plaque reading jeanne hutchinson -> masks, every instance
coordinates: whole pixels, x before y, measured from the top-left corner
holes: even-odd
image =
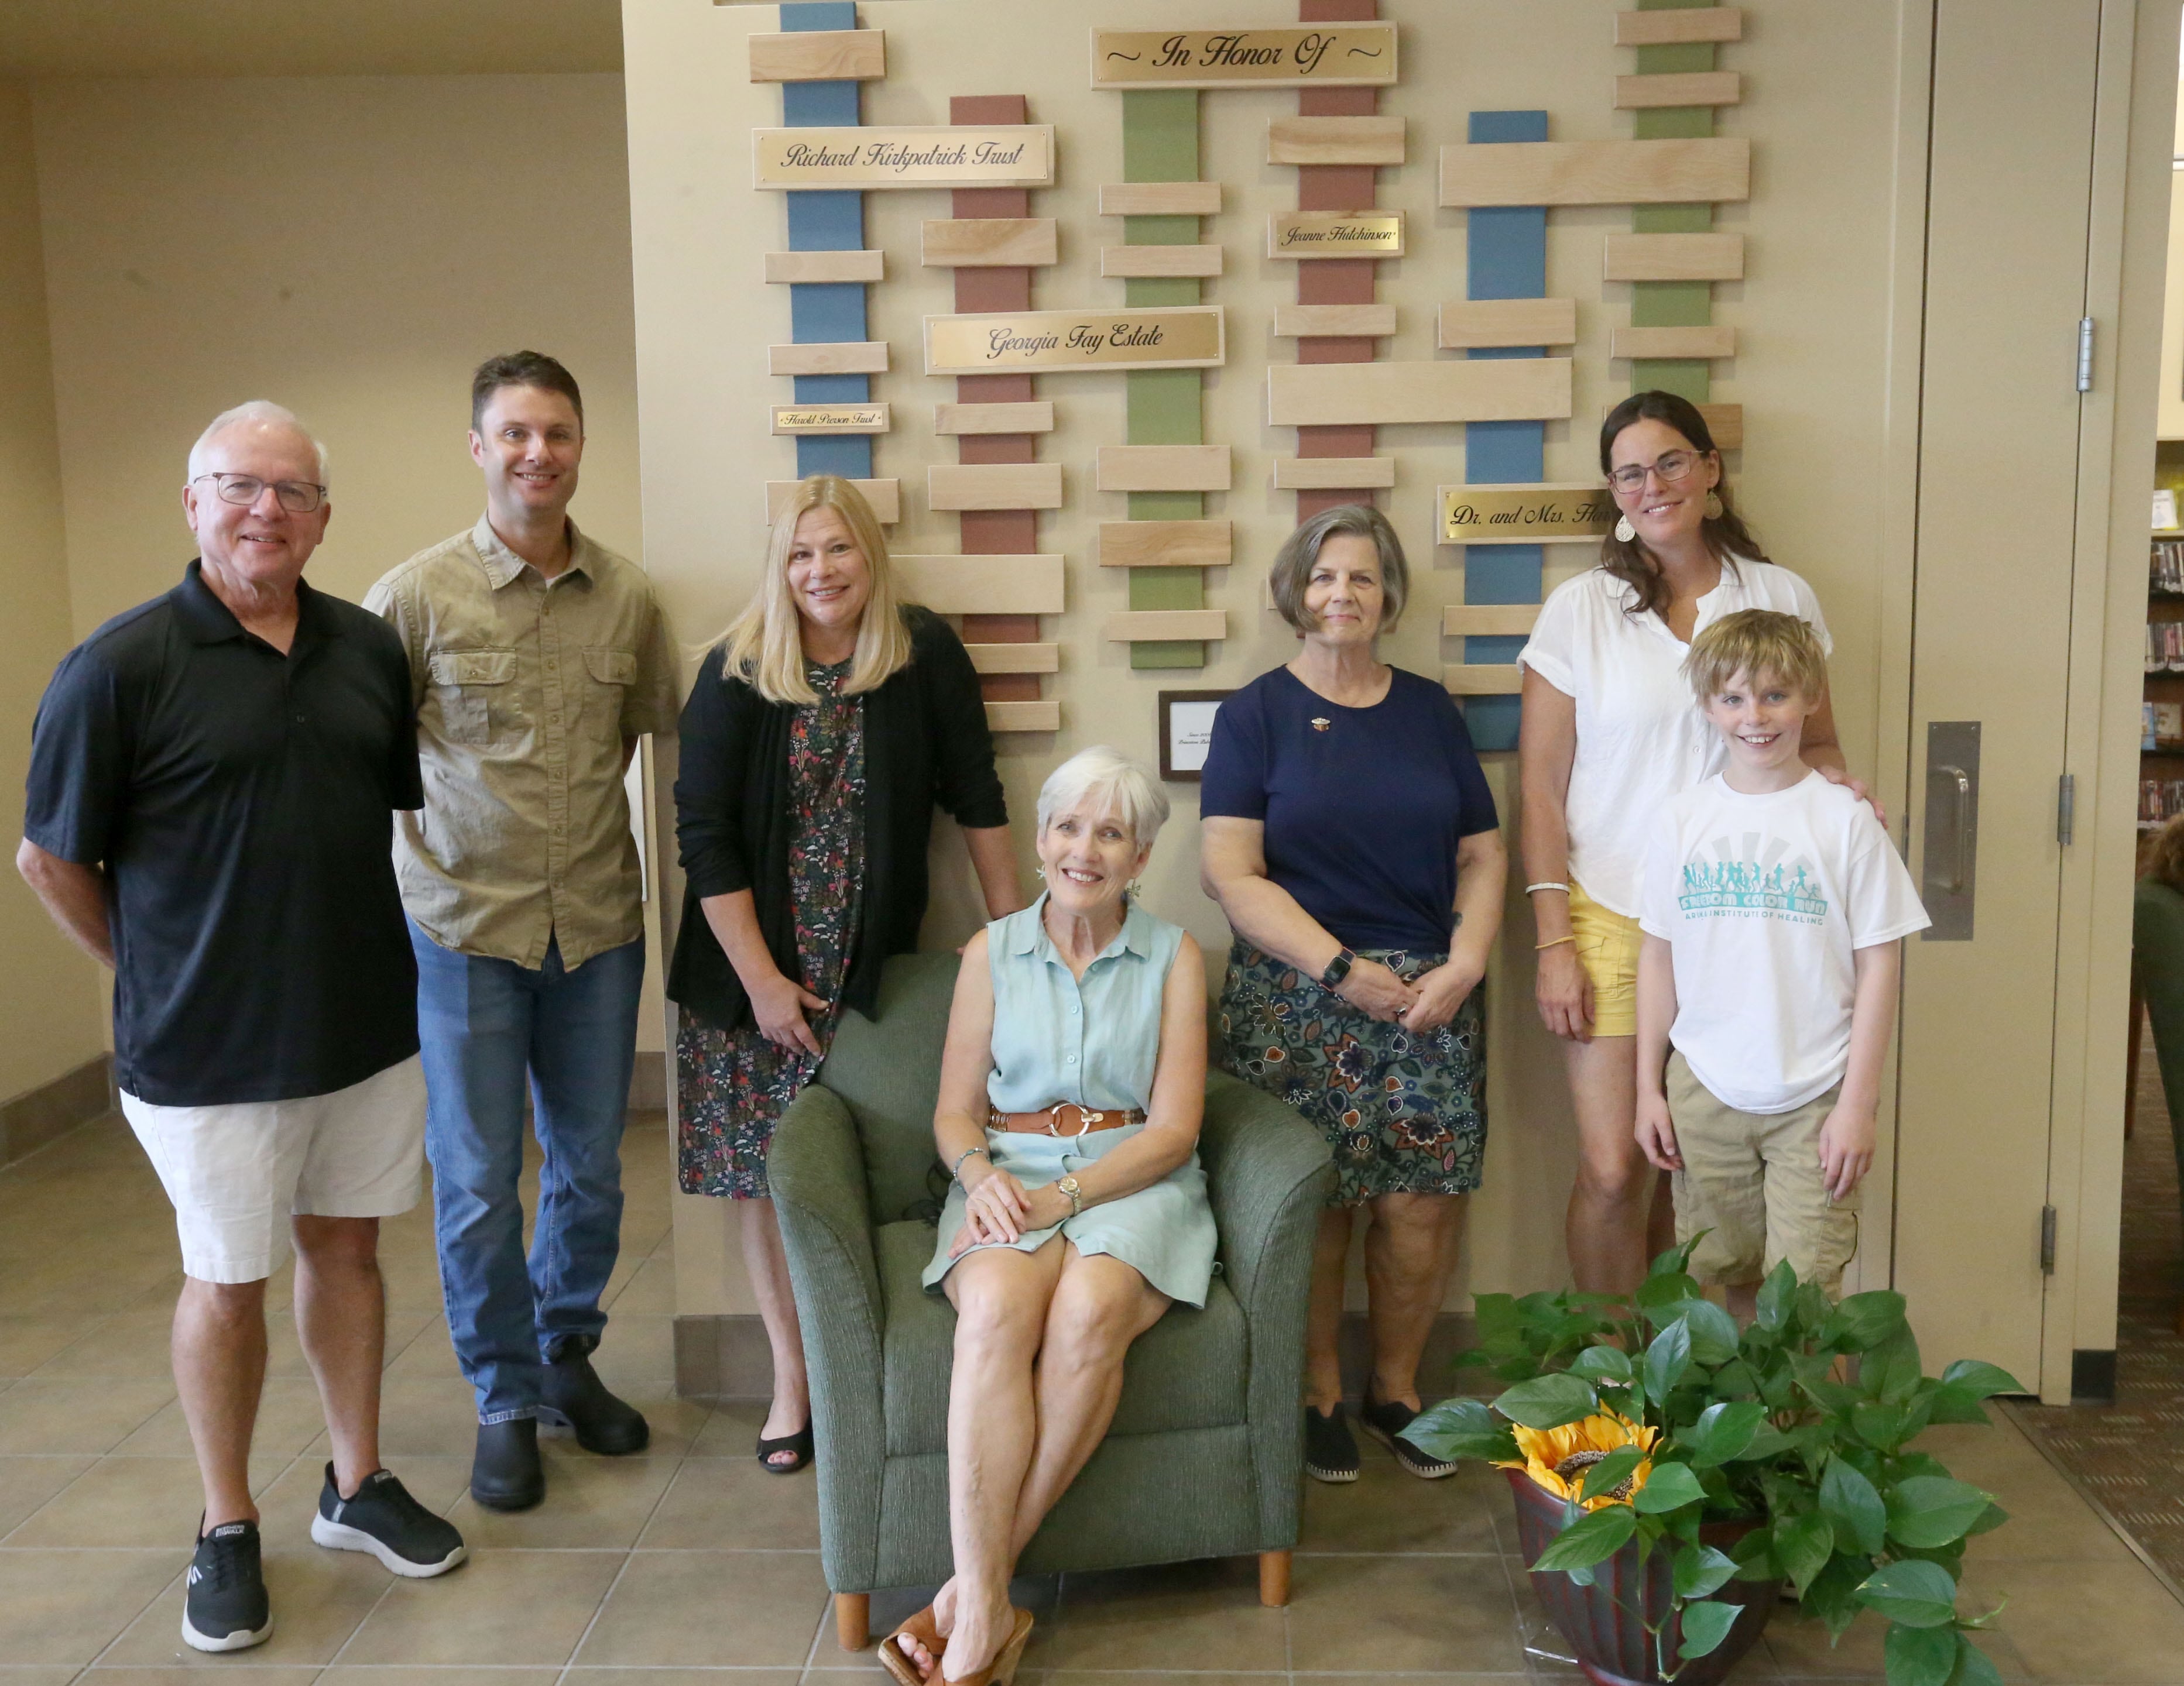
[[[892,430],[889,405],[885,403],[866,404],[773,406],[772,431],[776,435],[851,434],[881,434]]]
[[[1092,35],[1093,86],[1106,89],[1142,87],[1215,87],[1240,84],[1301,83],[1325,86],[1390,85],[1397,80],[1396,29],[1392,23],[1375,22],[1301,28],[1167,31],[1095,29]]]
[[[1024,370],[1197,368],[1217,366],[1224,361],[1223,310],[1219,306],[1182,306],[1161,309],[1100,311],[1046,311],[973,315],[935,315],[924,318],[927,374],[968,374]]]
[[[1043,186],[1054,180],[1054,131],[1051,125],[999,126],[760,128],[754,131],[755,186],[792,190],[844,189],[873,190],[986,186]]]
[[[1400,211],[1362,211],[1359,212],[1290,212],[1273,214],[1268,221],[1268,257],[1277,259],[1390,258],[1402,255],[1404,249],[1403,215]]]
[[[1439,488],[1442,543],[1465,544],[1524,543],[1596,541],[1613,531],[1618,510],[1606,487],[1583,484],[1444,486]]]

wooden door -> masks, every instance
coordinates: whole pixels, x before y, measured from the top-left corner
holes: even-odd
[[[1938,914],[1954,915],[1960,935],[1936,932],[1907,943],[1892,1235],[1895,1285],[1907,1294],[1930,1370],[1960,1355],[1987,1358],[2036,1387],[2042,1366],[2042,1221],[2048,1195],[2060,863],[2056,801],[2064,760],[2080,452],[2075,331],[2085,309],[2099,0],[1940,0],[1936,8],[1909,756],[1911,865]]]

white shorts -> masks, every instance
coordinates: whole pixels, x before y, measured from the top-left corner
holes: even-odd
[[[191,1277],[223,1284],[264,1281],[290,1255],[292,1214],[334,1217],[386,1217],[410,1210],[421,1199],[426,1092],[421,1056],[415,1055],[358,1083],[330,1093],[275,1101],[201,1106],[156,1106],[122,1092],[121,1106],[175,1207],[184,1271]]]

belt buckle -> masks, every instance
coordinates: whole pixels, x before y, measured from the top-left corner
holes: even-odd
[[[1071,1103],[1059,1103],[1050,1110],[1048,1133],[1057,1139],[1076,1140],[1092,1128],[1095,1123],[1104,1120],[1105,1111],[1085,1109]],[[1077,1130],[1065,1133],[1059,1128],[1060,1113],[1064,1106],[1074,1106],[1079,1114],[1079,1125]]]

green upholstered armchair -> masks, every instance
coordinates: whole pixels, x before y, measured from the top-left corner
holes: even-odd
[[[917,1280],[933,1249],[940,1189],[931,1123],[957,960],[928,953],[889,961],[875,1021],[845,1015],[817,1080],[783,1113],[767,1165],[796,1296],[812,1387],[823,1563],[844,1649],[866,1644],[871,1591],[939,1583],[951,1574],[945,1444],[955,1311]],[[1024,1572],[1085,1570],[1259,1553],[1262,1600],[1284,1604],[1300,1513],[1301,1344],[1317,1216],[1334,1181],[1324,1140],[1292,1111],[1240,1082],[1211,1076],[1199,1150],[1219,1233],[1219,1265],[1203,1310],[1175,1306],[1130,1349],[1121,1401],[1109,1434],[1026,1551]]]

